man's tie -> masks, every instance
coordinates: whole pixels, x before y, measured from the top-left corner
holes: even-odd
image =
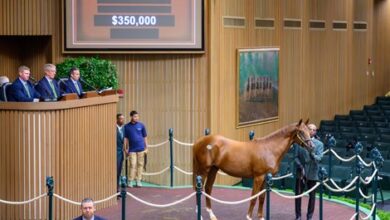
[[[50,80],[49,83],[55,98],[56,98],[57,100],[58,96],[54,87],[52,80]]]
[[[74,84],[78,94],[80,95],[80,91],[77,81],[75,81]]]
[[[23,85],[26,91],[29,98],[31,98],[31,95],[29,89],[27,85],[27,83],[23,83]]]

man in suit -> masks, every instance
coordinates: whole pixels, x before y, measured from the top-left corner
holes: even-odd
[[[7,92],[8,101],[25,102],[39,102],[40,94],[35,89],[33,85],[29,80],[30,74],[30,69],[26,66],[21,66],[18,68],[19,76],[12,84]]]
[[[295,157],[294,161],[296,166],[296,174],[295,195],[299,195],[303,193],[305,186],[308,190],[315,186],[317,181],[319,180],[318,174],[319,170],[319,164],[322,158],[323,148],[323,143],[315,138],[316,134],[316,126],[313,124],[309,124],[308,127],[310,131],[311,140],[312,140],[314,144],[314,149],[310,152],[302,147],[295,144],[294,143]],[[307,214],[307,219],[311,220],[313,216],[315,205],[315,196],[316,190],[309,193],[309,200]],[[295,208],[296,220],[301,220],[301,198],[297,198],[295,201]]]
[[[79,95],[77,96],[81,96],[83,93],[84,92],[81,84],[79,81],[80,77],[80,72],[78,68],[76,67],[72,67],[69,72],[69,78],[66,82],[65,80],[65,89],[64,87],[65,93],[75,93]]]
[[[45,64],[43,69],[44,69],[45,76],[39,81],[35,88],[41,95],[41,99],[46,100],[55,101],[62,97],[62,93],[55,78],[56,72],[56,66],[52,64]]]
[[[116,134],[117,132],[116,144],[117,164],[117,191],[119,191],[119,184],[120,176],[122,169],[123,162],[124,156],[124,146],[123,148],[124,142],[124,125],[125,119],[123,114],[119,113],[118,113],[116,117],[117,121],[117,125]]]
[[[95,210],[94,204],[92,199],[90,198],[86,198],[82,200],[81,205],[81,209],[82,215],[74,219],[75,220],[106,220],[105,218],[98,216],[94,214]]]

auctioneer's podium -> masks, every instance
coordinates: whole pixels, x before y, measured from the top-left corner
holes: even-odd
[[[54,187],[54,193],[77,202],[86,197],[90,197],[95,200],[100,200],[116,193],[116,132],[115,127],[117,108],[118,96],[115,94],[82,99],[54,102],[25,103],[9,102],[0,102],[0,199],[10,201],[24,201],[41,195],[47,192],[46,181],[46,176],[53,176],[55,182]],[[0,219],[47,219],[48,209],[48,197],[46,197],[25,205],[7,205],[0,203]],[[54,198],[54,219],[71,219],[80,214],[80,207],[63,202]],[[116,204],[115,198],[98,206],[98,209]]]

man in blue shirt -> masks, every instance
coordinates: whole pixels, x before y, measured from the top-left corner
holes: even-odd
[[[129,184],[128,182],[129,187],[134,187],[134,179],[136,179],[136,186],[141,187],[142,174],[144,166],[144,157],[147,150],[147,134],[145,126],[139,121],[139,117],[138,112],[134,110],[130,112],[131,121],[125,125],[124,145],[126,156],[130,156],[130,171]]]
[[[21,66],[18,68],[19,76],[15,81],[14,81],[10,87],[9,92],[7,95],[8,97],[8,101],[25,102],[39,102],[40,94],[40,93],[36,91],[33,85],[29,80],[30,76],[30,69],[26,66]]]

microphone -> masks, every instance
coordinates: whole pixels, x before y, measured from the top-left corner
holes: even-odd
[[[37,84],[38,81],[31,75],[33,74],[30,74],[29,79],[30,80],[35,84]]]
[[[98,91],[98,89],[87,82],[82,78],[80,76],[79,80],[89,87],[96,91]]]

